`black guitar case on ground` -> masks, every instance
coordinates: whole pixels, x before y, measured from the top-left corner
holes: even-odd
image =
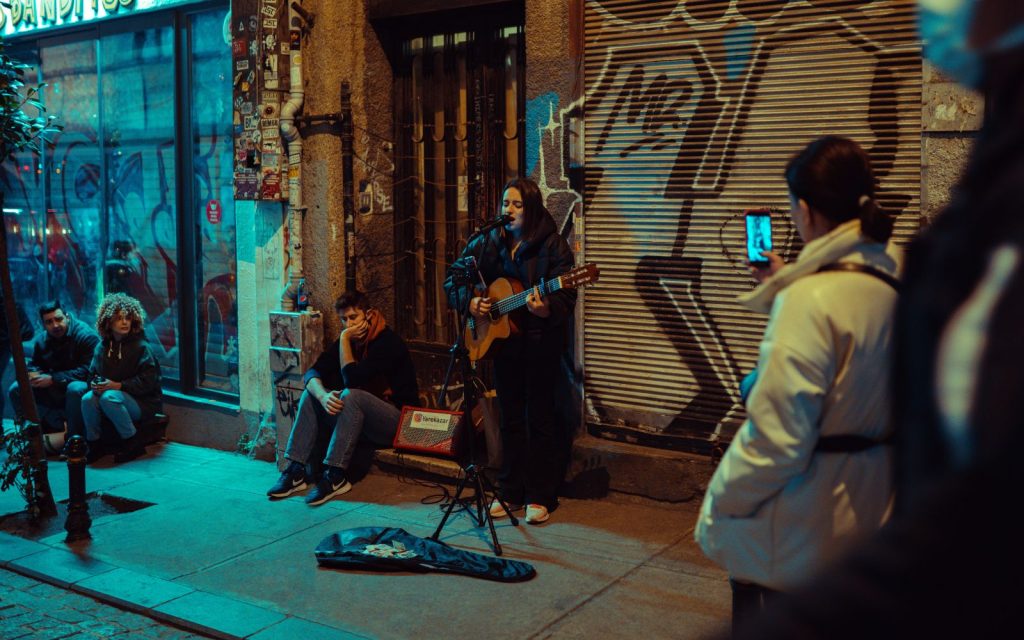
[[[320,542],[315,551],[318,564],[326,567],[344,569],[452,573],[505,582],[517,582],[532,579],[537,573],[529,563],[511,560],[455,549],[442,542],[415,536],[400,528],[380,527],[362,527],[344,530],[326,537]]]

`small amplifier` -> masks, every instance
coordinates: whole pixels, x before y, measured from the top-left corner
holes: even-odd
[[[460,439],[459,426],[462,413],[435,409],[430,409],[406,406],[402,411],[393,444],[394,449],[422,453],[427,453],[454,458],[458,456]]]

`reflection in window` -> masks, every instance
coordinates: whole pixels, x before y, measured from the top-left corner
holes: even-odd
[[[147,337],[159,360],[164,378],[171,381],[180,380],[176,268],[177,244],[177,204],[175,200],[174,123],[174,74],[167,73],[174,63],[173,30],[168,26],[104,37],[100,42],[102,91],[101,95],[106,185],[106,240],[103,251],[105,292],[124,292],[139,299],[147,315],[146,329]]]
[[[197,383],[202,387],[238,393],[237,302],[236,295],[235,220],[232,191],[232,166],[230,58],[222,36],[223,10],[193,15],[190,26],[192,49],[192,128],[193,132],[194,198],[193,207],[199,233],[196,250],[199,257],[196,274],[198,339],[199,350]]]
[[[195,13],[167,12],[151,15],[146,29],[99,36],[98,30],[80,32],[79,39],[42,40],[23,43],[10,51],[34,68],[27,73],[29,83],[46,82],[42,100],[64,127],[43,154],[23,153],[0,169],[0,187],[5,193],[4,215],[16,295],[32,318],[39,303],[54,296],[83,321],[94,323],[96,305],[104,293],[122,291],[139,298],[147,314],[147,337],[159,357],[165,382],[187,392],[197,388],[238,396],[238,367],[234,211],[232,195],[230,49],[222,34],[227,8]],[[191,88],[185,96],[177,92],[176,59],[187,61]],[[188,166],[194,170],[190,182],[177,173]],[[181,132],[175,128],[179,113],[187,121]],[[182,269],[181,256],[195,254],[194,273],[191,256]],[[179,43],[188,43],[183,55],[175,55]],[[191,198],[189,203],[178,202],[179,193]],[[182,23],[186,37],[173,26]]]

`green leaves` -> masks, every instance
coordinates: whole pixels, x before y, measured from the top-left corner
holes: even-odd
[[[0,137],[0,162],[7,160],[20,150],[29,149],[37,152],[41,151],[40,142],[48,142],[48,135],[62,131],[63,127],[55,122],[55,116],[45,116],[45,107],[38,97],[41,86],[25,89],[24,76],[29,67],[4,53],[2,40],[0,42]],[[32,117],[25,111],[26,107],[36,112]]]
[[[33,495],[34,491],[32,471],[32,461],[31,442],[21,423],[16,423],[15,428],[2,436],[2,445],[0,449],[6,456],[0,465],[0,491],[5,491],[13,486],[18,488],[27,502],[31,503],[29,496]]]

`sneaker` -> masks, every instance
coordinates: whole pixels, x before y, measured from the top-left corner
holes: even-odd
[[[335,467],[327,467],[322,475],[320,480],[309,494],[305,498],[306,503],[311,506],[317,506],[327,501],[336,496],[341,495],[350,491],[352,487],[351,483],[347,481],[342,470]]]
[[[528,504],[526,507],[526,512],[525,521],[530,524],[539,524],[547,521],[550,517],[548,509],[544,506],[539,504]]]
[[[141,440],[140,435],[137,433],[121,442],[119,449],[114,453],[114,463],[120,463],[129,462],[145,454],[147,450]]]
[[[305,489],[309,486],[307,479],[304,465],[296,461],[292,461],[272,488],[266,492],[270,498],[282,498]]]
[[[495,519],[507,517],[509,514],[505,509],[497,498],[493,499],[489,508],[490,517]],[[517,511],[522,509],[522,505],[511,503],[505,501],[511,511]]]

